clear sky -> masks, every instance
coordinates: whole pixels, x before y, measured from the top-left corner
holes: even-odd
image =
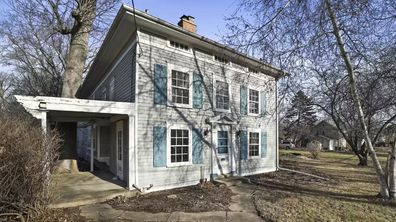
[[[143,11],[147,8],[149,14],[160,18],[173,24],[177,24],[182,14],[194,16],[197,26],[197,33],[211,39],[219,41],[221,37],[221,33],[225,30],[225,24],[224,17],[233,13],[239,1],[237,0],[134,0],[136,8]],[[132,5],[131,1],[124,0],[124,3],[131,6]]]

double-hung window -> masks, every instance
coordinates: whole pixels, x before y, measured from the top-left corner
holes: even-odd
[[[217,81],[216,81],[215,85],[216,103],[216,109],[219,110],[229,110],[230,100],[229,89],[229,85],[227,82]]]
[[[170,136],[170,164],[172,164],[189,163],[190,161],[190,130],[186,129],[171,129]]]
[[[229,139],[228,136],[228,131],[218,131],[218,142],[217,146],[218,150],[218,154],[227,154],[228,152]]]
[[[258,132],[249,132],[249,157],[258,157],[260,154],[260,133]]]
[[[260,110],[259,109],[260,105],[259,92],[258,90],[250,89],[249,90],[249,114],[259,114]]]
[[[171,88],[172,102],[176,104],[182,104],[189,105],[190,103],[190,78],[189,73],[172,70],[171,73]]]

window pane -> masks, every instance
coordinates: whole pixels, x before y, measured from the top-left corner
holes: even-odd
[[[189,131],[187,130],[172,129],[171,132],[171,162],[188,162],[189,150]]]

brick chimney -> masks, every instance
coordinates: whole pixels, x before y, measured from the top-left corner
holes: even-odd
[[[197,29],[197,27],[195,23],[195,18],[193,16],[183,15],[184,16],[180,17],[180,20],[178,24],[181,27],[191,32],[192,32],[196,33]]]

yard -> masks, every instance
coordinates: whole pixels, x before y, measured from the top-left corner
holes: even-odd
[[[372,167],[356,167],[357,159],[354,155],[330,152],[322,152],[320,160],[314,160],[309,158],[310,154],[304,151],[290,151],[281,150],[280,163],[281,167],[292,169],[314,174],[328,179],[328,180],[319,179],[286,171],[281,171],[273,173],[251,176],[250,178],[253,183],[259,185],[253,195],[253,200],[260,215],[264,219],[270,221],[393,221],[396,216],[396,204],[379,199],[375,196],[378,192],[378,186],[376,180],[375,174]],[[385,155],[381,155],[382,162],[385,162]],[[292,155],[297,152],[303,156]]]

